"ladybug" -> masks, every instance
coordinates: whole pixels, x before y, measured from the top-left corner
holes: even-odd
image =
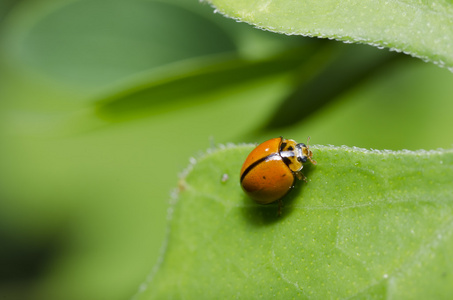
[[[280,137],[268,140],[257,146],[247,157],[242,167],[240,174],[240,182],[243,190],[253,200],[260,204],[268,204],[280,200],[294,187],[296,179],[307,181],[302,173],[303,164],[309,160],[312,164],[316,164],[316,161],[312,159],[312,151],[310,151],[308,146],[290,139],[284,139]],[[278,205],[281,206],[281,200]]]

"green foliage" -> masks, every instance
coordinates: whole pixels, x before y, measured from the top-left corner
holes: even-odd
[[[176,107],[193,106],[208,101],[212,101],[212,94],[221,94],[239,89],[247,89],[255,83],[264,81],[269,78],[275,78],[281,74],[294,73],[307,64],[307,57],[313,55],[315,47],[298,47],[290,51],[286,51],[277,55],[258,60],[247,60],[236,57],[232,58],[222,56],[213,60],[212,58],[205,61],[194,60],[187,65],[178,65],[167,77],[162,75],[155,79],[148,79],[143,86],[135,85],[133,89],[112,95],[104,99],[99,100],[96,111],[100,116],[109,120],[135,119],[141,116],[149,116]]]
[[[180,180],[178,196],[170,211],[171,221],[170,232],[162,261],[147,286],[137,295],[136,299],[194,299],[222,297],[232,299],[280,298],[285,299],[327,299],[331,298],[404,299],[447,299],[453,292],[452,260],[453,198],[451,186],[453,179],[453,151],[370,151],[357,148],[316,146],[311,147],[318,164],[304,169],[309,182],[300,184],[285,198],[282,216],[277,216],[277,205],[260,205],[247,198],[240,188],[238,171],[253,146],[233,146],[216,150],[197,160]]]
[[[251,24],[264,29],[281,33],[330,38],[348,42],[365,43],[380,47],[386,47],[399,52],[404,52],[449,68],[453,68],[453,9],[452,2],[439,0],[426,2],[417,0],[399,1],[361,1],[354,0],[342,1],[326,0],[322,1],[314,0],[305,1],[269,0],[248,1],[238,0],[207,0],[225,15]]]
[[[380,149],[421,149],[452,148],[452,73],[404,55],[363,45],[349,45],[332,41],[275,34],[224,18],[196,0],[5,0],[0,6],[0,77],[0,245],[0,266],[0,298],[13,299],[121,300],[130,297],[156,261],[165,235],[167,202],[170,190],[177,186],[177,174],[186,166],[188,158],[216,143],[255,143],[278,135],[304,142],[309,134],[316,145],[346,145]],[[184,197],[189,197],[190,189],[182,191],[171,226],[198,221],[198,215],[212,218],[196,224],[201,233],[242,209],[242,213],[228,226],[245,226],[251,236],[285,228],[287,223],[300,213],[326,213],[314,205],[315,183],[331,186],[341,182],[340,169],[327,173],[325,162],[359,160],[362,152],[353,152],[339,159],[345,149],[314,147],[320,165],[306,169],[311,182],[302,185],[287,198],[283,217],[275,218],[276,206],[258,207],[242,195],[236,175],[250,145],[211,153],[199,162],[181,185],[202,191],[212,185],[205,195],[213,195],[218,189],[221,202],[229,193],[243,206],[219,217],[216,213],[224,204],[201,201],[193,213],[179,213]],[[436,165],[412,160],[422,174],[400,179],[402,183],[419,180],[418,195],[426,195],[439,190],[422,180]],[[188,255],[171,261],[169,252],[151,285],[162,287],[174,284],[163,274],[167,264],[175,264]],[[344,255],[370,244],[354,236],[367,228],[350,228],[353,243],[343,240]],[[431,207],[417,199],[424,207],[421,218],[447,222],[438,202]],[[445,28],[433,28],[432,39],[444,37],[426,45],[448,51]],[[272,257],[266,253],[262,259],[264,267],[273,263],[278,267],[275,278],[293,280]],[[304,216],[316,230],[330,230],[314,215]],[[205,242],[202,252],[209,258],[222,250]],[[385,288],[383,282],[357,295],[364,298]],[[423,268],[424,276],[439,275],[436,262]],[[387,269],[356,281],[364,287],[364,281],[393,273]],[[184,269],[187,275],[199,273],[199,267],[211,273],[209,264]],[[405,260],[402,256],[383,255],[382,249],[379,262],[386,266],[390,258]],[[168,251],[182,246],[173,241],[178,231],[173,228]],[[403,203],[396,207],[386,207],[389,217],[398,214]],[[358,6],[352,12],[362,21],[367,12]],[[363,193],[358,186],[341,186],[353,201],[353,187]],[[421,296],[432,289],[423,287],[421,281],[414,281]],[[253,285],[261,276],[251,269],[248,274]],[[396,244],[398,235],[383,228],[383,233],[395,238],[389,247]],[[194,250],[201,237],[194,236],[194,241],[185,240]],[[384,155],[404,161],[406,153]],[[436,51],[429,55],[434,62],[443,59]],[[231,266],[225,273],[237,271],[223,259],[221,268]],[[322,205],[336,205],[326,194]],[[355,169],[351,176],[369,182]],[[419,27],[401,26],[399,34]],[[311,280],[323,281],[311,268]],[[445,253],[452,252],[445,233]],[[329,249],[311,243],[324,255]],[[444,165],[437,170],[449,169],[448,159],[443,159]],[[410,272],[404,263],[397,274]],[[314,179],[336,175],[324,183]],[[220,281],[214,284],[219,289],[228,289]],[[422,238],[430,232],[414,231]],[[357,260],[350,263],[361,273]],[[229,179],[222,183],[222,174],[229,174]],[[240,285],[242,293],[253,290]],[[429,162],[438,155],[431,151]],[[364,159],[364,165],[377,166]],[[347,291],[339,289],[338,295],[345,295]],[[442,230],[428,225],[427,230]],[[337,150],[339,158],[330,157]],[[447,1],[438,7],[449,7]],[[451,269],[446,259],[445,269]]]

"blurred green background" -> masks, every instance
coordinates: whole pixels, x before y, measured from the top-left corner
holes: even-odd
[[[87,1],[15,0],[0,0],[0,299],[128,299],[135,293],[157,260],[165,236],[167,202],[190,158],[219,143],[258,142],[281,135],[304,143],[310,134],[312,144],[343,145],[382,149],[417,149],[452,148],[453,75],[446,70],[403,55],[362,45],[348,45],[333,41],[281,35],[261,31],[214,13],[212,8],[195,0],[91,0]]]

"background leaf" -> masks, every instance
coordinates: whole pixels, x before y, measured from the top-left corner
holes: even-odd
[[[243,91],[261,84],[261,83],[287,75],[299,74],[301,70],[311,66],[310,59],[316,59],[316,53],[320,47],[311,47],[306,45],[264,59],[256,60],[246,60],[242,58],[219,57],[214,63],[211,58],[206,61],[193,61],[188,64],[177,65],[178,71],[174,71],[169,77],[160,76],[155,80],[148,80],[144,86],[136,86],[131,90],[112,95],[98,101],[96,112],[101,116],[109,120],[118,120],[156,114],[162,111],[162,107],[167,108],[180,108],[184,106],[193,106],[206,101],[212,101],[214,95],[219,95],[216,99],[220,99],[226,92]]]
[[[427,2],[414,0],[402,1],[363,1],[349,0],[340,2],[331,0],[319,1],[313,0],[309,1],[265,0],[252,1],[232,0],[207,0],[219,11],[228,16],[264,29],[286,34],[320,37],[335,39],[347,42],[365,43],[381,47],[386,47],[399,52],[404,52],[449,68],[453,68],[453,6],[451,1],[431,1]]]
[[[10,36],[14,44],[10,44],[13,55],[23,63],[33,67],[61,81],[85,88],[89,87],[93,89],[97,86],[119,81],[127,76],[176,61],[204,55],[235,51],[235,44],[223,28],[196,13],[174,4],[154,1],[134,1],[133,5],[121,0],[111,0],[107,9],[103,0],[75,1],[66,3],[55,9],[40,7],[40,13],[29,19],[33,23],[24,28],[20,36]],[[179,22],[168,22],[169,15],[179,20]],[[179,24],[184,24],[185,28],[181,30]],[[161,30],[165,25],[165,31]]]
[[[253,145],[218,149],[197,160],[180,182],[177,202],[172,207],[170,233],[164,257],[148,286],[138,295],[137,299],[186,298],[214,298],[219,295],[229,298],[253,299],[258,298],[366,298],[377,299],[390,298],[407,299],[432,297],[445,299],[453,293],[453,260],[449,254],[453,251],[453,203],[451,183],[453,179],[453,151],[368,151],[363,149],[342,147],[311,147],[318,165],[307,165],[305,172],[309,182],[301,184],[285,198],[282,216],[277,217],[277,204],[261,206],[246,197],[239,185],[238,171]],[[229,180],[221,180],[225,173]]]

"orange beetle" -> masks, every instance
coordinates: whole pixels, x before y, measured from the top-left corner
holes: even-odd
[[[317,163],[312,158],[312,153],[307,145],[291,140],[280,137],[268,140],[257,146],[247,157],[242,167],[240,174],[240,182],[243,190],[253,200],[260,204],[268,204],[281,199],[293,188],[296,178],[300,180],[305,178],[301,171],[304,163],[308,160],[315,165]]]

